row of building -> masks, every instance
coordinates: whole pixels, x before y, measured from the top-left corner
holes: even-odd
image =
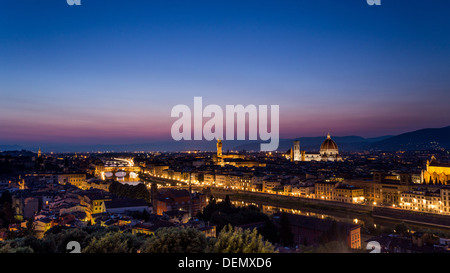
[[[334,179],[330,181],[314,178],[306,179],[295,176],[279,175],[266,175],[262,176],[254,175],[250,172],[244,173],[228,172],[197,172],[193,171],[185,172],[172,170],[167,166],[163,168],[159,166],[148,171],[152,175],[162,178],[185,182],[191,181],[195,185],[212,186],[237,190],[283,194],[301,197],[356,204],[382,205],[423,212],[443,214],[450,214],[450,202],[448,195],[448,186],[442,185],[434,185],[417,183],[417,178],[415,174],[407,173],[399,173],[395,174],[373,171],[373,179]]]
[[[120,225],[129,228],[136,224],[136,221],[127,222],[123,219],[129,219],[128,215],[134,212],[152,214],[172,220],[177,219],[177,222],[184,223],[203,209],[206,205],[206,196],[199,193],[191,193],[186,190],[169,189],[158,191],[152,203],[142,199],[133,199],[116,196],[108,192],[108,187],[97,188],[93,187],[85,188],[86,182],[86,175],[81,173],[34,173],[25,175],[14,181],[3,183],[0,192],[10,191],[12,202],[12,212],[17,223],[10,226],[9,231],[17,231],[20,227],[25,228],[29,219],[33,219],[34,229],[38,236],[42,236],[49,229],[54,226],[66,226],[81,227],[91,224],[98,224],[103,225],[114,222],[121,217]],[[102,184],[108,183],[102,180]]]

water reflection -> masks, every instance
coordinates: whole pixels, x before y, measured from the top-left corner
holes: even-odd
[[[278,212],[284,212],[322,219],[334,220],[340,222],[351,223],[359,225],[367,228],[372,227],[378,230],[383,230],[386,228],[390,230],[397,224],[402,221],[395,221],[386,219],[374,218],[372,216],[365,214],[361,214],[350,212],[334,211],[330,211],[327,213],[320,212],[320,211],[307,208],[301,210],[299,209],[286,208],[278,206],[258,204],[253,202],[249,202],[240,200],[235,200],[230,202],[235,206],[239,206],[239,207],[252,205],[258,207],[263,212],[269,215]],[[411,229],[407,231],[413,233],[418,230],[426,230],[434,232],[438,232],[449,233],[449,228],[440,228],[431,226],[427,226],[413,223],[406,223]],[[219,198],[215,198],[219,203],[225,199]]]
[[[334,220],[336,221],[357,224],[361,226],[365,225],[365,221],[361,219],[349,217],[339,217],[335,215],[313,212],[314,211],[303,210],[288,208],[279,207],[277,206],[263,205],[252,202],[239,201],[231,201],[232,205],[239,207],[250,206],[250,205],[258,207],[263,213],[270,215],[279,212],[283,212],[300,215],[322,219]],[[224,201],[224,199],[219,198],[215,199],[219,202]],[[375,228],[376,228],[376,224],[373,224]]]

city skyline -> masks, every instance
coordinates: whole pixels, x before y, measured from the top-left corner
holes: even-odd
[[[433,5],[419,1],[409,1],[408,5],[383,1],[382,6],[368,6],[365,0],[347,4],[334,1],[285,1],[275,4],[269,1],[227,2],[197,1],[193,3],[178,1],[137,1],[132,5],[110,0],[108,4],[83,1],[82,6],[68,6],[65,1],[47,1],[43,3],[24,1],[7,1],[0,13],[0,23],[5,27],[0,29],[0,144],[5,145],[38,143],[105,144],[145,143],[151,141],[170,141],[170,127],[175,119],[170,117],[170,110],[177,104],[191,105],[194,96],[202,96],[207,104],[280,105],[280,138],[323,136],[329,131],[335,136],[355,135],[370,137],[399,134],[420,129],[448,126],[450,73],[450,37],[445,34],[450,26],[446,12],[450,4],[444,1],[436,1]]]
[[[66,265],[91,266],[88,254],[127,253],[132,268],[140,259],[146,268],[170,271],[276,270],[282,265],[288,272],[297,267],[303,253],[427,253],[442,263],[441,254],[450,253],[450,6],[449,0],[424,1],[420,0],[396,1],[374,0],[339,1],[335,0],[102,0],[3,0],[0,9],[0,253],[27,253],[27,263],[34,269],[47,265],[39,254],[83,253],[80,262],[70,262]],[[100,261],[97,254],[91,264],[110,265],[111,261]],[[412,263],[398,261],[406,271]]]

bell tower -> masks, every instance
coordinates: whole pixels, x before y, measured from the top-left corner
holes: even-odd
[[[219,139],[217,141],[217,158],[222,158],[222,141],[223,140]]]
[[[301,160],[300,145],[300,141],[296,140],[297,141],[294,141],[293,153],[294,161],[299,161]]]

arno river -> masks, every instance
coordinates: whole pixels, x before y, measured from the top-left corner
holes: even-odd
[[[236,206],[244,206],[253,205],[259,208],[263,212],[269,215],[278,212],[285,212],[323,219],[329,219],[341,222],[351,223],[360,225],[362,227],[373,227],[380,230],[387,228],[393,231],[394,225],[401,223],[401,220],[397,221],[373,217],[368,213],[361,213],[349,211],[329,210],[324,211],[319,209],[315,209],[301,206],[300,204],[294,208],[281,205],[279,205],[277,200],[272,200],[268,197],[267,202],[257,203],[242,199],[231,194],[230,197],[232,204]],[[434,233],[442,233],[448,235],[445,237],[450,237],[450,227],[447,228],[421,224],[406,222],[404,223],[409,227],[411,232],[418,231],[430,231]],[[214,195],[218,201],[222,201],[227,193],[221,193],[215,192]]]
[[[252,202],[237,199],[236,197],[231,196],[231,203],[235,206],[247,206],[252,205],[258,207],[263,212],[269,215],[278,212],[284,212],[318,218],[323,219],[330,219],[342,222],[357,224],[361,226],[372,226],[375,228],[383,230],[385,228],[393,228],[398,222],[391,220],[375,218],[366,213],[349,212],[339,211],[328,211],[325,213],[318,210],[309,208],[295,209],[278,206],[276,201],[273,201],[274,205],[259,204]],[[405,224],[410,228],[412,232],[420,230],[421,231],[427,230],[429,231],[450,234],[450,226],[449,229],[410,223]],[[217,201],[223,201],[223,198],[217,197]]]

